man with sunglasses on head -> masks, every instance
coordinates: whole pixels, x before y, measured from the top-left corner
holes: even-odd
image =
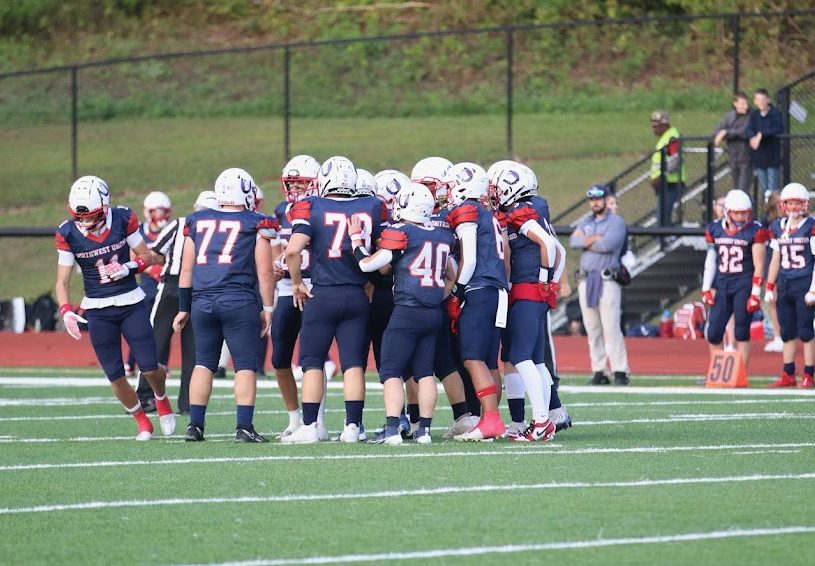
[[[579,224],[570,237],[570,248],[583,250],[577,275],[580,306],[588,338],[593,375],[589,383],[593,385],[609,384],[610,380],[605,371],[610,363],[615,385],[629,385],[629,369],[626,349],[620,324],[621,308],[621,285],[614,279],[620,268],[620,259],[627,232],[625,221],[608,209],[606,198],[611,193],[606,186],[597,184],[591,187],[586,194],[592,215]]]

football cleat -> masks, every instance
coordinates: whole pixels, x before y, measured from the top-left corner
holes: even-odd
[[[277,435],[276,438],[281,439],[292,434],[302,423],[302,420],[299,420],[294,423],[290,422],[286,429]]]
[[[203,428],[197,426],[192,423],[190,423],[187,427],[185,434],[185,441],[205,441]]]
[[[447,440],[452,439],[456,436],[470,431],[473,427],[470,414],[468,413],[462,415],[452,423],[442,437],[442,439]]]
[[[815,387],[815,382],[813,379],[813,375],[811,374],[804,373],[802,380],[799,387],[804,388],[811,388]]]
[[[400,416],[399,429],[402,436],[404,440],[408,440],[411,436],[413,431],[415,430],[407,415],[403,414]]]
[[[610,379],[604,374],[606,373],[599,371],[601,372],[595,372],[592,378],[588,383],[590,385],[606,385],[610,384]]]
[[[171,413],[159,416],[160,427],[163,435],[166,436],[172,436],[175,430],[176,424],[175,414],[171,412]]]
[[[429,429],[425,428],[418,428],[412,436],[413,441],[419,444],[423,444],[423,445],[432,443],[432,439],[429,432]]]
[[[510,441],[523,442],[532,442],[541,440],[546,441],[552,440],[555,436],[556,428],[554,424],[548,418],[544,421],[539,423],[533,420],[522,434],[516,436],[508,437]]]
[[[629,385],[630,381],[628,374],[624,372],[614,372],[614,385],[620,385],[624,386]]]
[[[310,444],[319,442],[319,435],[316,422],[308,425],[302,424],[289,435],[281,438],[281,443],[286,444]]]
[[[783,352],[783,342],[780,337],[776,336],[771,340],[766,343],[764,349],[765,352],[771,352],[778,353]]]
[[[458,441],[480,441],[491,442],[496,438],[502,437],[507,430],[500,418],[487,420],[482,418],[477,425],[468,432],[454,436],[454,439]]]
[[[504,437],[509,438],[523,434],[526,429],[528,428],[529,424],[525,421],[519,422],[512,421],[507,427],[505,432]]]
[[[782,373],[782,375],[774,382],[769,386],[773,388],[790,387],[795,387],[797,384],[795,376],[786,373]]]
[[[319,441],[325,441],[329,440],[329,433],[327,428],[324,423],[318,423],[317,427],[318,437]]]
[[[398,432],[395,434],[388,435],[385,428],[377,433],[373,439],[367,440],[367,444],[378,444],[397,445],[401,445],[403,441],[401,434]]]
[[[152,437],[152,431],[148,430],[139,430],[139,431],[136,436],[136,440],[139,441],[149,441]]]
[[[237,427],[236,431],[235,440],[236,443],[258,443],[269,442],[266,438],[255,431],[254,427],[246,428]]]
[[[360,430],[358,425],[354,423],[350,423],[345,425],[343,432],[339,435],[339,441],[345,443],[357,443],[361,440],[360,437]]]
[[[560,407],[549,411],[549,419],[555,424],[556,432],[572,427],[572,421],[570,415],[566,411],[564,407]]]

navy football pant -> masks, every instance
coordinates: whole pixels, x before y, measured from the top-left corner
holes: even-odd
[[[799,338],[804,342],[812,340],[815,335],[813,328],[813,320],[815,316],[815,309],[806,305],[804,298],[809,289],[811,278],[807,276],[793,279],[788,279],[783,277],[779,279],[777,288],[778,298],[776,306],[781,333],[781,338],[784,342]]]
[[[519,300],[514,302],[509,312],[507,334],[509,338],[509,361],[514,365],[526,360],[531,360],[536,364],[542,364],[545,360],[545,350],[548,337],[545,333],[545,321],[549,307],[548,303],[525,300]],[[505,341],[504,348],[508,347]]]
[[[272,337],[272,366],[276,369],[287,369],[292,367],[294,350],[298,335],[301,329],[302,313],[295,305],[291,296],[283,296],[278,298],[273,316],[271,333]]]
[[[375,288],[373,292],[372,299],[369,308],[368,330],[377,370],[378,372],[382,365],[382,358],[381,353],[384,334],[394,309],[393,294],[392,288]]]
[[[134,355],[140,369],[147,372],[157,369],[158,365],[155,341],[146,303],[143,300],[133,305],[123,306],[112,306],[99,309],[89,309],[85,311],[91,342],[97,357],[108,379],[112,381],[125,375],[122,353],[121,338],[124,337]]]
[[[367,332],[369,304],[362,285],[342,285],[326,286],[314,285],[311,293],[315,296],[306,302],[303,313],[300,337],[300,362],[304,371],[312,369],[323,369],[333,339],[336,338],[339,352],[341,368],[343,372],[356,367],[365,368],[367,364]]]
[[[751,316],[746,309],[746,304],[752,288],[752,275],[746,277],[730,278],[718,277],[715,286],[716,291],[714,304],[710,311],[709,316],[706,335],[709,342],[715,345],[721,344],[727,323],[732,315],[735,320],[735,339],[742,342],[749,341],[750,337],[749,333]]]
[[[257,352],[259,344],[258,340],[261,330],[261,321],[257,303],[253,300],[241,306],[225,309],[216,302],[212,303],[212,313],[197,309],[194,304],[191,314],[195,340],[196,356],[196,365],[202,366],[214,372],[217,370],[222,343],[225,339],[231,355],[235,371],[248,370],[257,372]]]
[[[490,370],[497,369],[500,340],[500,329],[495,326],[496,315],[498,308],[499,289],[492,287],[485,287],[467,292],[458,325],[460,354],[462,361],[471,360],[484,361]]]
[[[457,367],[454,361],[452,346],[451,342],[453,337],[450,328],[450,319],[447,310],[447,299],[441,305],[441,318],[440,327],[437,335],[434,356],[434,373],[439,380],[442,380],[449,375],[456,371]]]
[[[441,321],[441,313],[439,308],[396,305],[383,337],[382,348],[383,361],[380,372],[380,381],[384,383],[389,378],[408,378],[412,375],[416,380],[433,375],[433,363],[437,336]]]

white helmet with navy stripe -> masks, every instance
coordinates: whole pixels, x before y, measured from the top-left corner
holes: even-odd
[[[389,169],[378,172],[374,177],[376,188],[376,196],[385,203],[388,208],[392,210],[394,203],[400,192],[408,187],[411,181],[405,174],[393,169]]]
[[[486,171],[479,165],[471,162],[463,162],[454,165],[449,172],[449,180],[451,184],[450,194],[451,200],[455,206],[468,199],[484,201],[488,194],[488,179]]]
[[[334,156],[326,160],[321,167],[318,176],[318,182],[319,196],[341,195],[350,196],[354,196],[356,191],[357,173],[355,166],[348,158],[341,156]]]
[[[506,207],[524,198],[534,194],[534,185],[528,168],[517,163],[500,169],[494,178],[494,194],[500,206]]]
[[[408,187],[400,191],[397,200],[397,214],[399,219],[419,224],[429,224],[435,205],[435,198],[427,187],[423,184],[416,182],[411,182]]]
[[[110,194],[107,184],[101,178],[89,175],[77,179],[71,187],[69,194],[69,209],[74,219],[80,227],[86,230],[91,230],[97,227],[100,223],[105,221],[110,202]]]
[[[373,174],[367,170],[363,169],[357,169],[357,179],[355,189],[355,196],[361,197],[366,196],[372,197],[376,195],[376,186]]]
[[[230,168],[223,171],[217,179],[214,186],[214,190],[218,204],[221,206],[242,206],[248,209],[253,209],[255,204],[256,189],[256,185],[251,175],[241,168]]]
[[[194,211],[205,209],[219,210],[220,208],[214,191],[206,190],[199,194],[194,204]]]

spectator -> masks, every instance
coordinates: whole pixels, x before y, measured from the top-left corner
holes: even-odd
[[[583,249],[578,274],[578,292],[583,321],[588,337],[593,375],[590,384],[599,385],[611,383],[605,371],[610,362],[615,384],[624,386],[629,383],[627,354],[620,324],[621,316],[621,286],[614,279],[619,272],[621,251],[624,244],[627,230],[624,220],[609,210],[605,202],[610,192],[604,185],[595,185],[586,192],[592,216],[582,222],[570,237],[570,248]]]
[[[783,351],[783,342],[780,335],[780,326],[775,303],[765,303],[765,308],[768,312],[773,338],[765,344],[764,351],[778,353]],[[770,193],[766,200],[764,208],[764,215],[761,220],[762,227],[768,230],[771,224],[782,215],[780,207],[780,194],[777,190]],[[765,270],[764,277],[766,281],[771,259],[774,251],[767,242],[767,255],[765,263]]]
[[[686,172],[681,153],[681,135],[677,128],[671,126],[669,114],[663,110],[653,111],[650,118],[652,131],[659,138],[652,155],[651,174],[651,184],[657,195],[657,212],[660,226],[669,226],[673,225],[672,216],[673,207],[678,200],[686,179]],[[662,162],[663,147],[667,157],[665,165]]]
[[[725,114],[713,130],[714,144],[719,147],[724,139],[728,142],[726,148],[733,185],[732,189],[741,190],[749,194],[753,176],[751,161],[751,150],[746,132],[750,121],[750,109],[748,97],[744,92],[739,92],[733,95],[732,101],[733,109]]]
[[[752,165],[758,179],[760,189],[766,198],[770,192],[779,190],[779,180],[781,161],[781,145],[778,136],[785,132],[781,113],[771,104],[768,92],[764,89],[757,89],[754,93],[754,104],[756,108],[751,111],[746,132],[752,149],[751,158]]]

